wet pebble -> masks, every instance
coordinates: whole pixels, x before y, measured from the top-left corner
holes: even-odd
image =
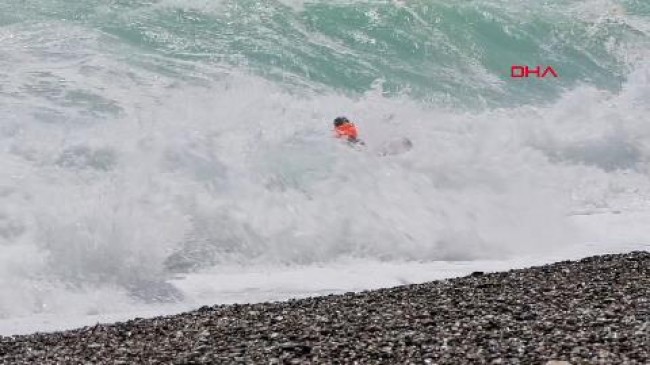
[[[475,272],[467,277],[372,291],[260,304],[202,307],[196,311],[172,316],[135,320],[109,325],[98,325],[65,332],[0,338],[0,364],[57,364],[80,363],[109,364],[161,363],[184,364],[328,364],[332,363],[351,364],[530,364],[562,365],[586,363],[602,363],[649,364],[650,357],[650,252],[634,252],[629,254],[607,255],[500,273]]]

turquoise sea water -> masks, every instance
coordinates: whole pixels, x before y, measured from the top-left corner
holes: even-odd
[[[497,260],[532,254],[548,255],[584,239],[570,217],[644,211],[650,201],[650,2],[641,0],[533,1],[479,0],[438,1],[160,0],[5,0],[0,3],[0,283],[0,319],[45,314],[109,313],[116,305],[128,312],[133,302],[181,301],[189,295],[170,281],[176,275],[192,275],[234,264],[246,268],[332,265],[352,259],[386,263]],[[332,139],[331,120],[345,114],[357,123],[368,148],[353,151]],[[552,66],[560,77],[512,79],[511,65]],[[379,157],[382,146],[405,137],[413,141],[413,150],[398,156]]]
[[[135,73],[142,68],[181,79],[210,76],[204,67],[228,66],[263,76],[300,93],[301,87],[318,90],[335,90],[354,95],[368,90],[375,82],[382,82],[383,90],[392,94],[404,93],[419,99],[460,104],[469,107],[489,105],[510,106],[524,102],[549,101],[565,89],[586,82],[612,91],[620,88],[637,57],[629,52],[637,45],[648,42],[647,29],[638,29],[632,19],[647,27],[648,4],[642,1],[549,1],[541,2],[475,1],[336,1],[330,2],[252,1],[83,1],[10,1],[1,5],[0,25],[8,32],[43,26],[50,30],[73,29],[81,36],[100,37],[100,51],[120,60]],[[561,74],[560,80],[511,83],[510,65],[551,66]],[[39,47],[37,38],[33,38],[30,46]]]

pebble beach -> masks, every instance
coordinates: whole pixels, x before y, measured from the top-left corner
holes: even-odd
[[[195,311],[171,316],[146,319],[139,318],[122,323],[96,325],[69,331],[0,338],[0,363],[7,364],[446,364],[650,364],[650,252],[633,252],[625,254],[605,255],[506,272],[492,273],[476,272],[466,277],[363,292],[269,303],[204,307]]]

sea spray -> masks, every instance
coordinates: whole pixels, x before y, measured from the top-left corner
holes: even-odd
[[[577,3],[517,4],[493,0],[452,5],[441,2],[330,2],[188,1],[85,3],[45,0],[33,5],[11,0],[0,5],[0,147],[0,292],[0,317],[11,318],[39,313],[82,314],[127,310],[138,303],[182,301],[186,293],[170,285],[171,278],[235,264],[245,267],[327,265],[353,259],[395,262],[503,259],[520,255],[548,253],[577,241],[569,215],[633,211],[647,205],[650,189],[647,181],[650,132],[648,125],[648,9],[639,2],[588,2],[602,11],[598,17]],[[353,151],[331,137],[331,120],[341,114],[355,121],[369,150]],[[511,80],[512,64],[551,64],[561,76],[556,79]],[[392,138],[412,139],[413,150],[398,156],[378,156],[373,149]]]

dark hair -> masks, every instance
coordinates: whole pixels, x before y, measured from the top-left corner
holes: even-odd
[[[345,123],[349,122],[349,121],[346,117],[342,116],[341,116],[334,119],[334,126],[338,127],[339,126]]]

